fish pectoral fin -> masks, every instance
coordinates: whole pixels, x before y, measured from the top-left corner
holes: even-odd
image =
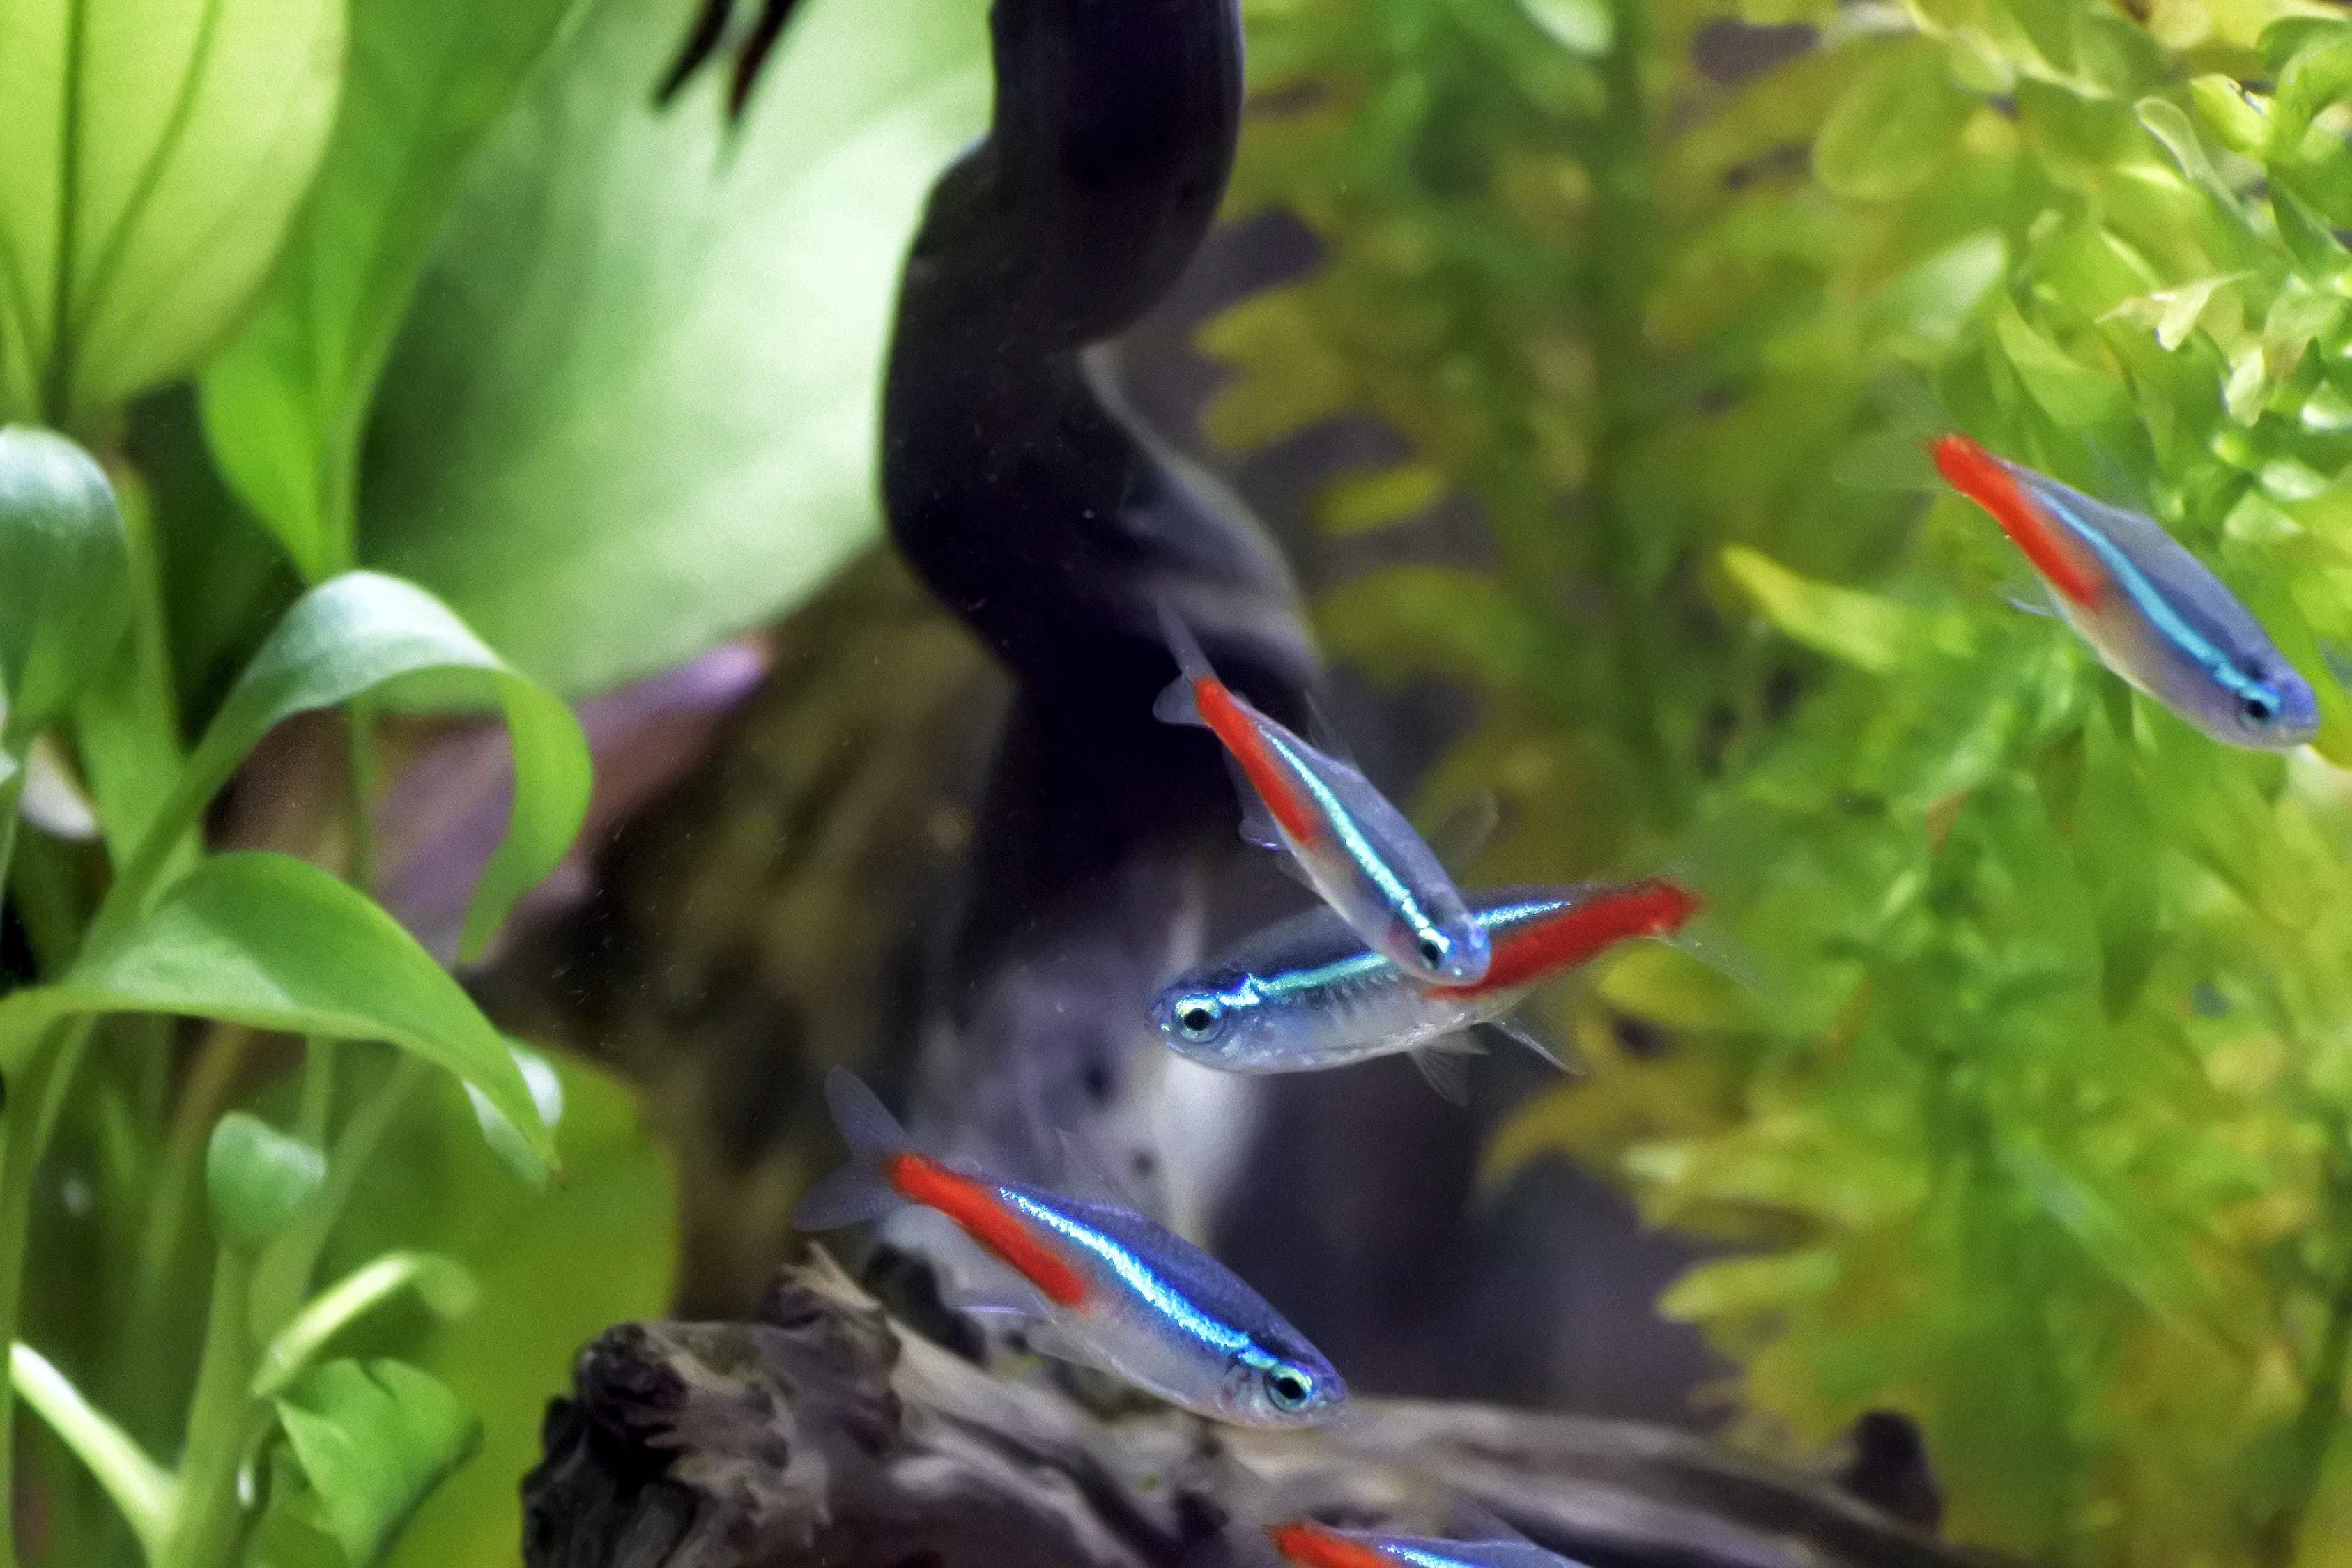
[[[1140,1201],[1131,1186],[1105,1158],[1101,1146],[1064,1128],[1055,1131],[1060,1163],[1060,1191],[1064,1195],[1139,1212],[1149,1212],[1152,1206]]]
[[[2058,618],[2059,612],[2052,600],[2050,588],[2038,581],[2031,583],[2012,582],[2005,584],[1999,590],[2000,597],[2013,608],[2027,615],[2043,618]]]
[[[1411,1062],[1435,1093],[1454,1105],[1464,1106],[1468,1103],[1468,1058],[1481,1053],[1484,1047],[1466,1035],[1450,1035],[1408,1053]]]
[[[1485,1021],[1476,1027],[1491,1036],[1506,1040],[1535,1055],[1564,1075],[1572,1078],[1586,1077],[1586,1068],[1571,1048],[1563,1049],[1517,1016],[1507,1016],[1500,1018]]]

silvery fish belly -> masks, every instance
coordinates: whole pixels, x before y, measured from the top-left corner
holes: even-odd
[[[1966,438],[1953,435],[1933,444],[1934,459],[1948,482],[1990,514],[2032,564],[2062,616],[2090,644],[2108,668],[2215,741],[2252,749],[2287,749],[2307,742],[2319,728],[2315,695],[2252,616],[2211,572],[2150,517],[2102,503],[2044,475],[1997,458]]]
[[[1402,973],[1328,910],[1315,910],[1279,922],[1166,986],[1153,1003],[1150,1017],[1172,1047],[1191,1059],[1230,1072],[1262,1073],[1314,1070],[1421,1047],[1480,1023],[1502,1019],[1531,991],[1621,941],[1676,931],[1696,909],[1696,900],[1673,883],[1653,880],[1630,884],[1514,888],[1484,892],[1471,900],[1472,914],[1487,936],[1491,957],[1486,974],[1473,985],[1434,985]]]
[[[1260,1426],[1307,1425],[1330,1417],[1346,1397],[1345,1384],[1325,1358],[1263,1298],[1208,1255],[1140,1215],[1110,1205],[1084,1202],[1010,1182],[995,1187],[1003,1205],[1064,1257],[1086,1285],[1076,1301],[1048,1301],[1044,1318],[1050,1331],[1038,1348],[1097,1363],[1176,1405],[1217,1418]]]

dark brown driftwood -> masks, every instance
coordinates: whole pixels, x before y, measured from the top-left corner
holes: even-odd
[[[529,1568],[1226,1568],[1267,1561],[1255,1529],[1272,1510],[1432,1527],[1470,1507],[1501,1518],[1538,1542],[1604,1568],[1958,1568],[1965,1560],[1814,1479],[1769,1472],[1688,1436],[1647,1426],[1459,1405],[1367,1401],[1358,1417],[1334,1429],[1284,1433],[1232,1430],[1161,1410],[1103,1419],[1043,1380],[1008,1381],[903,1330],[836,1270],[822,1262],[785,1274],[751,1322],[631,1324],[612,1330],[581,1355],[574,1396],[551,1407],[542,1464],[525,1482]]]

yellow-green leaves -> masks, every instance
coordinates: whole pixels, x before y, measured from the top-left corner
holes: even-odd
[[[1813,170],[1824,187],[1840,195],[1861,200],[1885,200],[1916,190],[1936,176],[1944,153],[1977,103],[1953,82],[1943,49],[1925,40],[1910,39],[1881,46],[1856,71],[1844,94],[1822,128],[1814,145]]]
[[[351,72],[329,150],[314,188],[252,319],[203,377],[205,431],[223,468],[258,518],[279,538],[307,581],[351,565],[359,445],[383,362],[474,144],[503,108],[573,7],[571,0],[354,0]]]
[[[0,748],[13,758],[58,719],[86,681],[105,665],[127,621],[128,540],[111,488],[95,461],[70,441],[45,430],[0,426],[0,700],[6,703]]]
[[[340,84],[344,35],[344,0],[5,0],[0,13],[0,419],[35,417],[70,429],[104,417],[142,389],[191,369],[228,331],[261,280],[321,154]]]
[[[1728,545],[1720,554],[1724,568],[1772,625],[1793,639],[1825,655],[1873,673],[1885,674],[1930,641],[1937,629],[1932,618],[1874,594],[1804,578],[1750,548]]]

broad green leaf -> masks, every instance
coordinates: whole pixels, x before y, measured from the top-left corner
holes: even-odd
[[[292,1033],[387,1041],[446,1068],[477,1089],[524,1135],[541,1160],[553,1163],[553,1141],[507,1047],[456,981],[383,910],[353,889],[316,867],[281,855],[245,852],[213,857],[170,886],[149,910],[94,942],[57,983],[22,989],[0,1000],[0,1036],[12,1068],[37,1033],[64,1016],[125,1012],[207,1017]]]
[[[1784,634],[1819,652],[1880,675],[1897,668],[1908,652],[1921,646],[1929,633],[1922,616],[1879,595],[1802,577],[1751,548],[1730,546],[1722,551],[1722,564],[1769,621]]]
[[[787,609],[875,534],[879,373],[902,257],[925,193],[943,164],[983,123],[989,94],[982,5],[968,0],[814,0],[801,8],[740,130],[725,128],[716,71],[663,111],[647,91],[697,8],[689,0],[598,0],[484,146],[386,370],[362,496],[362,557],[433,587],[520,667],[567,692],[593,690],[677,663]]]
[[[282,1391],[334,1337],[403,1291],[413,1290],[438,1317],[459,1318],[473,1310],[480,1294],[472,1275],[464,1266],[447,1258],[403,1250],[383,1254],[317,1294],[273,1337],[256,1367],[251,1389],[256,1398],[268,1398]]]
[[[2000,345],[2027,391],[2051,417],[2064,426],[2078,428],[2115,421],[2128,414],[2124,390],[2114,380],[2079,361],[2031,325],[2012,308],[2002,310],[1993,320]]]
[[[1839,195],[1860,200],[1884,200],[1916,190],[1933,179],[1958,130],[1976,104],[1952,82],[1943,51],[1921,40],[1906,41],[1875,47],[1822,126],[1814,146],[1814,171],[1824,186]]]
[[[128,618],[129,546],[124,523],[111,487],[96,462],[77,445],[54,433],[23,426],[0,427],[0,696],[6,705],[0,746],[15,754],[58,719],[88,679],[113,656]]]
[[[205,1179],[217,1230],[222,1239],[245,1251],[257,1251],[283,1230],[318,1190],[326,1174],[326,1156],[314,1145],[283,1132],[245,1111],[230,1111],[215,1124],[207,1147]]]
[[[2191,101],[2200,118],[2228,149],[2250,157],[2259,156],[2269,138],[2269,102],[2229,77],[2210,73],[2194,79],[2190,84]],[[2143,122],[2147,122],[2147,105],[2142,105]]]
[[[473,148],[545,51],[575,0],[353,0],[349,77],[325,161],[258,307],[237,337],[205,371],[202,402],[206,433],[224,472],[311,582],[350,565],[359,442],[385,355]]]
[[[142,862],[160,838],[191,823],[255,744],[278,723],[297,714],[335,706],[373,691],[436,707],[494,702],[503,710],[516,765],[514,804],[506,835],[485,871],[466,922],[460,947],[468,955],[480,952],[514,901],[550,871],[568,847],[583,816],[590,785],[590,762],[579,724],[561,700],[509,668],[445,605],[412,584],[373,573],[353,572],[331,579],[299,600],[252,658],[191,756]]]
[[[11,0],[0,8],[0,142],[7,165],[0,184],[0,419],[37,414],[69,429],[105,416],[140,390],[192,369],[231,329],[265,274],[325,145],[342,71],[344,0]]]
[[[445,1385],[426,1373],[395,1360],[337,1360],[314,1368],[275,1403],[287,1439],[306,1481],[319,1521],[343,1548],[355,1568],[377,1563],[401,1528],[435,1487],[469,1457],[479,1440],[478,1424]]]
[[[1338,534],[1360,532],[1396,524],[1427,510],[1444,495],[1448,483],[1442,472],[1424,463],[1408,463],[1345,476],[1326,488],[1315,507],[1318,524]]]

